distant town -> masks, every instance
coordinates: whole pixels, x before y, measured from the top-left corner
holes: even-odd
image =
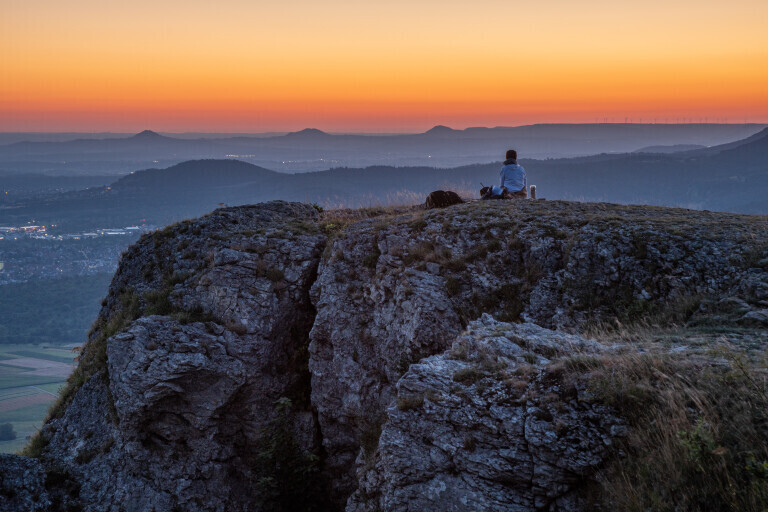
[[[121,236],[156,230],[157,226],[144,224],[118,228],[99,228],[85,232],[64,234],[50,233],[48,228],[55,228],[56,225],[47,226],[43,225],[34,225],[31,224],[22,226],[0,226],[0,240],[13,240],[28,239],[51,240],[77,240],[89,238],[94,238],[102,236]]]
[[[100,228],[74,233],[60,233],[50,232],[57,227],[30,223],[22,226],[0,226],[0,285],[12,283],[24,282],[34,279],[45,279],[69,276],[79,276],[114,272],[123,251],[143,233],[156,230],[156,226],[146,224],[115,228]]]

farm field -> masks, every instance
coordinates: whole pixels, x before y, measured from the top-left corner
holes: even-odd
[[[0,424],[11,423],[16,434],[16,439],[0,441],[0,453],[15,453],[25,446],[29,437],[40,427],[52,402],[57,398],[59,391],[74,367],[74,359],[76,355],[72,350],[72,346],[54,347],[27,345],[0,345]]]

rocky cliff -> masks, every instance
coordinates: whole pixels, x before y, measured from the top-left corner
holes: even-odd
[[[588,489],[631,427],[621,408],[592,390],[587,380],[563,376],[555,370],[580,357],[599,358],[628,348],[586,340],[576,334],[597,326],[620,326],[650,319],[658,323],[711,321],[759,330],[768,322],[768,218],[658,208],[542,201],[497,201],[459,205],[439,211],[411,210],[320,214],[310,205],[279,202],[227,209],[145,236],[125,254],[65,394],[27,453],[38,459],[3,458],[2,509],[83,510],[582,510],[589,504]]]

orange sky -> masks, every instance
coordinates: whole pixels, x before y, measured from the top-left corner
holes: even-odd
[[[496,0],[345,0],[258,0],[135,0],[120,3],[101,0],[0,0],[0,131],[136,131],[147,128],[162,131],[288,131],[310,126],[331,131],[420,131],[439,123],[455,127],[529,124],[534,122],[683,121],[768,122],[768,0],[654,0],[619,2],[615,0],[546,0],[520,2]]]

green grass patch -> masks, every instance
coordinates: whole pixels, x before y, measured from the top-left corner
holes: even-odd
[[[254,463],[254,471],[257,476],[253,483],[256,490],[258,510],[306,510],[308,502],[316,504],[318,510],[326,510],[324,493],[320,492],[318,478],[320,459],[315,453],[303,451],[293,435],[292,415],[293,403],[284,397],[276,402],[276,415],[261,431]]]
[[[159,290],[154,290],[146,292],[144,296],[146,302],[145,315],[167,315],[173,312],[173,306],[170,300],[170,292],[172,291],[170,287]]]
[[[271,268],[266,271],[265,277],[269,280],[274,283],[278,282],[283,281],[285,277],[284,273],[281,269]]]
[[[472,366],[468,366],[455,372],[453,376],[453,380],[464,384],[469,385],[473,384],[483,378],[483,373],[476,367]]]
[[[728,364],[712,364],[712,359],[692,356],[648,355],[605,356],[588,374],[579,373],[598,403],[611,405],[629,424],[629,436],[615,444],[616,455],[601,473],[597,495],[606,510],[644,511],[649,510],[716,510],[763,511],[768,509],[768,389],[765,383],[765,368],[750,365],[742,353],[719,351],[715,356]]]
[[[399,397],[397,401],[397,406],[398,410],[406,412],[407,411],[414,410],[418,409],[422,407],[424,402],[424,395],[422,394],[415,395],[406,397]]]
[[[461,281],[453,277],[448,277],[446,280],[446,290],[449,297],[453,297],[459,294],[461,290]]]
[[[381,254],[377,246],[373,251],[365,257],[364,257],[362,262],[364,266],[370,269],[375,269],[379,258]]]

